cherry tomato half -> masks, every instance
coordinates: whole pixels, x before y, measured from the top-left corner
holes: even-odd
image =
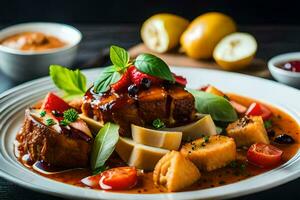
[[[269,109],[262,105],[258,103],[255,102],[253,103],[249,106],[247,111],[246,111],[245,115],[252,116],[260,116],[265,120],[269,119],[272,115],[272,113]]]
[[[102,173],[101,172],[101,177],[99,183],[101,188],[104,189],[120,190],[129,189],[133,187],[137,184],[137,171],[135,167],[117,167],[119,168],[114,168],[107,170]]]
[[[267,168],[276,166],[279,164],[280,164],[283,151],[271,145],[267,144],[260,143],[256,143],[252,145],[251,146],[248,150],[247,154],[247,158],[248,162],[263,168]]]

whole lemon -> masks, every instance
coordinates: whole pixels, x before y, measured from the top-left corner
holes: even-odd
[[[189,21],[182,17],[173,14],[165,13],[161,13],[152,16],[143,23],[141,30],[141,36],[143,41],[148,48],[155,52],[163,53],[177,46],[178,46],[181,35],[187,27],[189,23]]]
[[[213,51],[215,47],[222,38],[227,35],[236,31],[236,25],[232,18],[224,14],[216,12],[210,12],[205,14],[201,15],[192,21],[188,27],[182,35],[180,39],[180,42],[183,49],[189,57],[197,59],[207,59],[212,57]]]

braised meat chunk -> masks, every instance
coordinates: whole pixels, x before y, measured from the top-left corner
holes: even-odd
[[[139,91],[135,97],[130,96],[126,92],[119,94],[111,92],[106,93],[101,96],[93,94],[92,96],[90,91],[87,92],[82,108],[83,114],[89,117],[102,122],[114,122],[120,125],[120,134],[130,136],[131,134],[131,124],[142,126],[152,126],[152,122],[156,119],[162,120],[168,127],[173,127],[194,121],[195,108],[194,103],[194,97],[190,93],[180,86],[175,85],[170,87],[164,88],[166,87],[160,85],[151,87],[148,89]]]
[[[59,132],[54,128],[47,126],[33,115],[32,114],[30,109],[26,109],[25,118],[23,126],[17,136],[17,139],[19,143],[18,149],[24,154],[29,153],[30,158],[33,162],[42,160],[52,166],[66,168],[70,168],[85,167],[89,166],[89,157],[91,149],[91,142],[75,137],[69,134],[77,134],[72,131],[68,134],[62,133],[64,132]]]

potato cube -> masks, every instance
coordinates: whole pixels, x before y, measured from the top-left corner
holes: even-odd
[[[199,171],[195,165],[189,160],[183,156],[183,155],[176,151],[171,151],[161,158],[155,167],[153,174],[153,180],[155,185],[169,192],[179,191],[191,185],[199,179],[201,175]]]
[[[263,120],[261,116],[246,116],[230,124],[229,125],[226,130],[228,136],[234,138],[237,147],[245,146],[249,146],[255,143],[262,142],[260,143],[270,144],[269,139],[266,130],[264,126]]]
[[[235,143],[233,139],[225,136],[215,135],[216,136],[205,137],[198,139],[186,144],[182,147],[180,152],[185,156],[191,160],[200,170],[211,171],[220,168],[224,167],[232,161],[236,159],[236,147]]]

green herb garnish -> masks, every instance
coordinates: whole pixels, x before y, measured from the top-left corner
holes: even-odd
[[[79,117],[78,113],[75,109],[71,108],[72,109],[69,109],[63,112],[63,115],[64,119],[70,122],[75,122],[78,118]]]
[[[126,71],[128,67],[132,65],[129,54],[125,49],[113,45],[110,48],[110,58],[113,65],[108,67],[104,69],[94,83],[94,92],[98,93],[102,93],[108,90],[110,85],[115,83],[120,80],[122,74]],[[175,82],[173,75],[170,70],[168,66],[164,61],[157,57],[153,55],[149,54],[141,54],[135,59],[134,63],[135,67],[140,71],[146,74],[154,76],[164,80]]]
[[[264,125],[266,129],[268,129],[272,128],[273,122],[272,124],[272,120],[266,120],[265,122],[264,120]]]
[[[154,76],[160,78],[164,80],[168,80],[169,81],[174,82],[175,80],[167,64],[161,59],[151,54],[143,53],[145,54],[140,54],[136,59],[134,63],[134,64],[138,70],[146,74]]]
[[[208,143],[209,142],[209,138],[211,137],[208,136],[204,136],[204,138],[203,138],[205,143]]]
[[[55,125],[56,123],[53,119],[49,118],[50,119],[46,119],[46,125],[49,126]]]
[[[201,91],[189,89],[188,91],[194,96],[195,100],[195,106],[198,112],[201,113],[206,114],[210,114],[213,119],[213,120],[217,121],[226,122],[231,122],[237,120],[238,118],[237,114],[235,110],[230,103],[230,102],[223,97]]]
[[[115,83],[120,80],[121,76],[131,64],[129,61],[130,59],[129,53],[124,49],[120,47],[114,45],[110,47],[110,58],[113,65],[106,68],[105,68],[94,83],[94,92],[99,93],[106,92],[111,84]]]
[[[43,109],[40,113],[40,116],[43,117],[46,115],[46,111],[44,110]]]
[[[95,138],[91,154],[91,167],[93,171],[94,171],[100,168],[100,169],[104,166],[106,161],[110,156],[112,154],[119,139],[119,134],[118,129],[119,131],[119,125],[112,123],[108,122],[102,127]]]
[[[49,69],[50,71],[50,75],[55,85],[64,92],[64,98],[71,98],[84,95],[86,91],[86,78],[78,69],[76,70],[71,70],[61,66],[57,65],[51,65]]]
[[[155,119],[152,123],[153,127],[157,129],[165,128],[166,127],[163,121],[159,119]]]

